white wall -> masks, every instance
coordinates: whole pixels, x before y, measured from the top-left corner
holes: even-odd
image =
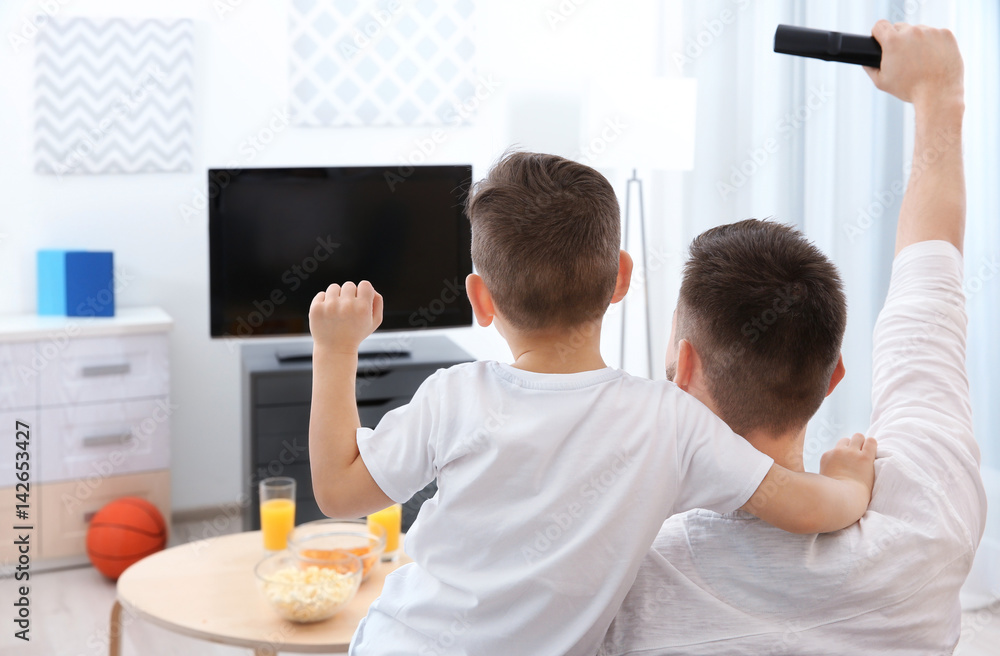
[[[273,113],[285,108],[287,71],[285,3],[279,0],[228,0],[238,6],[221,17],[215,9],[227,0],[34,0],[27,2],[4,0],[0,5],[0,257],[0,313],[35,312],[35,250],[50,247],[114,250],[116,265],[130,280],[117,297],[118,306],[159,305],[177,321],[172,337],[172,398],[179,407],[172,419],[173,509],[186,510],[233,502],[241,489],[238,349],[208,337],[208,291],[207,212],[185,217],[183,211],[204,188],[205,168],[228,166],[235,160],[241,166],[384,164],[410,160],[430,128],[285,129],[259,151],[248,150],[246,142],[266,127]],[[52,177],[33,174],[33,45],[14,49],[9,34],[28,34],[43,5],[57,5],[59,16],[193,17],[196,21],[196,141],[194,173]],[[432,163],[473,163],[475,177],[481,177],[491,161],[511,143],[573,155],[574,146],[559,129],[563,122],[547,114],[561,107],[557,90],[575,88],[590,75],[653,71],[655,54],[652,0],[632,0],[603,3],[481,0],[478,29],[482,73],[501,82],[498,91],[484,102],[472,127],[447,129],[447,138],[426,160]],[[505,346],[493,330],[467,329],[448,331],[477,357],[508,358]],[[618,365],[614,327],[605,334],[608,364]],[[528,93],[536,99],[530,116],[512,100]],[[611,178],[619,190],[624,190],[622,175]],[[537,89],[553,89],[549,97]]]

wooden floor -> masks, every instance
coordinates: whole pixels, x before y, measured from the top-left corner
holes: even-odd
[[[0,656],[102,656],[108,653],[108,637],[109,615],[115,596],[115,586],[91,567],[85,567],[31,575],[32,628],[30,644],[13,638],[10,619],[4,620],[4,628],[0,635]],[[251,650],[213,644],[179,635],[137,619],[125,627],[122,656],[249,656]],[[990,608],[965,613],[962,639],[955,653],[961,656],[994,656],[1000,653],[1000,603],[995,603]],[[171,539],[172,545],[205,536],[205,525],[200,523],[175,526]],[[4,609],[10,609],[13,580],[0,579]]]

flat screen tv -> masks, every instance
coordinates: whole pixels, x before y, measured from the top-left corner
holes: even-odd
[[[402,167],[396,165],[375,167],[299,168],[263,168],[238,171],[209,169],[210,324],[212,337],[241,337],[309,334],[308,309],[314,296],[334,282],[369,280],[384,297],[384,319],[379,330],[407,330],[471,325],[472,314],[464,289],[464,279],[471,271],[471,230],[463,208],[471,182],[471,165]]]

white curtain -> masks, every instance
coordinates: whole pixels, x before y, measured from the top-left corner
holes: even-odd
[[[751,217],[771,217],[797,226],[838,264],[845,281],[850,308],[843,352],[848,375],[810,424],[806,446],[806,468],[817,469],[820,454],[841,437],[867,428],[871,409],[870,397],[872,329],[885,297],[894,246],[895,228],[912,149],[912,108],[876,90],[860,67],[773,54],[773,33],[779,23],[866,34],[878,18],[948,27],[955,32],[964,53],[966,72],[965,160],[969,194],[966,252],[969,311],[969,363],[975,418],[992,510],[977,562],[962,597],[966,607],[980,606],[1000,596],[1000,395],[991,385],[1000,366],[1000,179],[1000,56],[995,38],[1000,31],[1000,11],[995,0],[898,0],[826,2],[725,0],[687,0],[662,5],[658,74],[697,78],[698,108],[695,169],[686,173],[644,172],[651,227],[647,253],[654,352],[662,355],[685,249],[692,238],[709,227]],[[639,351],[630,339],[627,367],[645,373]],[[616,185],[624,193],[624,172],[617,172]]]
[[[1000,50],[996,41],[1000,30],[1000,5],[994,0],[974,2],[952,0],[941,18],[955,33],[965,52],[965,84],[967,105],[964,146],[968,193],[968,226],[965,245],[966,271],[966,292],[970,319],[968,367],[972,389],[975,427],[983,457],[983,473],[990,505],[987,527],[974,569],[966,586],[966,602],[968,606],[981,605],[1000,596],[1000,402],[1000,391],[996,388],[1000,365],[1000,201]]]

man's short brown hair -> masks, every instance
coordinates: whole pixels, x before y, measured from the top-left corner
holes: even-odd
[[[804,426],[821,405],[837,363],[846,325],[846,304],[841,277],[832,262],[797,230],[779,223],[751,219],[707,230],[693,241],[683,275],[677,310],[677,338],[689,339],[701,359],[709,391],[720,415],[734,431],[744,435],[755,429],[781,433]]]
[[[472,226],[472,259],[499,312],[516,328],[528,331],[575,326],[604,316],[616,286],[620,243],[620,211],[614,190],[605,177],[590,167],[558,156],[525,152],[508,152],[493,166],[486,178],[474,186],[466,207]]]

